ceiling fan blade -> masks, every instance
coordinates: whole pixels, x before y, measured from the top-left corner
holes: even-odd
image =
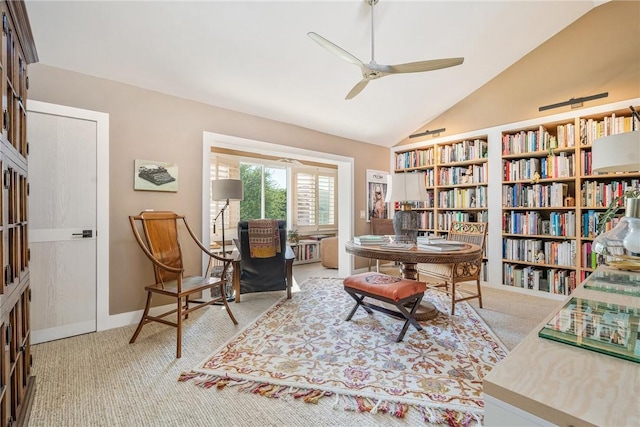
[[[363,79],[357,83],[351,90],[347,95],[344,100],[348,100],[353,98],[357,95],[366,87],[369,82],[369,80]]]
[[[314,32],[309,32],[307,35],[313,40],[320,45],[332,53],[338,56],[347,61],[359,66],[361,66],[364,64],[360,60],[345,50],[326,39]]]
[[[428,71],[451,67],[463,64],[464,58],[460,57],[458,58],[450,58],[430,60],[421,61],[409,63],[388,66],[384,67],[384,71],[391,74],[419,72]]]

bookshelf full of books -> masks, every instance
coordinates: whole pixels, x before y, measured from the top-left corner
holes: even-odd
[[[631,188],[640,188],[640,172],[607,174],[594,173],[591,168],[591,147],[593,140],[604,136],[640,129],[640,122],[632,117],[631,109],[601,112],[587,117],[578,117],[502,132],[502,269],[504,285],[563,295],[567,295],[599,265],[600,260],[591,247],[599,227],[599,218],[613,200]],[[607,224],[607,230],[616,225],[615,220]]]
[[[488,218],[488,145],[486,135],[430,145],[412,150],[395,153],[395,172],[408,172],[416,170],[426,173],[425,187],[429,198],[424,201],[413,201],[411,208],[420,215],[420,234],[446,236],[452,221],[471,221],[486,222]],[[394,207],[399,210],[399,204]]]
[[[318,262],[320,261],[320,240],[308,239],[306,240],[300,240],[297,244],[293,245],[295,254],[294,265]]]
[[[449,135],[393,148],[389,166],[396,172],[423,171],[426,175],[427,200],[413,201],[413,209],[421,216],[420,235],[445,236],[453,220],[490,222],[486,239],[484,279],[489,286],[508,286],[518,292],[542,292],[559,300],[593,272],[603,261],[592,249],[595,236],[604,224],[601,217],[611,203],[630,189],[640,189],[640,172],[597,173],[592,170],[592,144],[594,140],[606,136],[640,129],[640,123],[634,118],[629,105],[640,111],[640,97],[627,100],[563,111],[543,117],[471,131],[458,135]],[[605,231],[614,227],[619,220],[615,219],[605,224]]]
[[[486,212],[488,208],[487,197],[488,165],[487,159],[488,147],[486,137],[477,138],[432,145],[428,147],[395,153],[395,172],[408,172],[416,170],[426,173],[425,187],[429,198],[424,201],[413,201],[413,209],[422,217],[420,232],[442,234],[447,232],[452,221],[486,221]]]
[[[436,162],[436,150],[434,146],[427,146],[408,151],[395,153],[395,165],[394,167],[396,172],[403,172],[419,171],[425,173],[425,186],[427,193],[427,200],[419,201],[411,201],[412,210],[418,213],[419,217],[420,229],[429,232],[435,231],[435,194],[436,172],[435,168]],[[400,203],[396,202],[394,206],[394,211],[400,209]]]
[[[475,138],[436,144],[436,177],[435,194],[436,200],[435,221],[436,235],[446,235],[453,221],[459,221],[484,222],[488,221],[488,145],[486,136]],[[486,265],[487,259],[485,250],[482,276],[486,281]]]

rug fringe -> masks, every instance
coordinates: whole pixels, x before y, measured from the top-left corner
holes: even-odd
[[[181,373],[178,382],[193,381],[195,385],[207,389],[211,388],[222,389],[227,386],[238,387],[238,391],[260,395],[272,398],[290,398],[299,399],[307,403],[318,403],[321,398],[335,395],[335,400],[332,406],[336,410],[342,405],[342,410],[389,414],[398,418],[404,418],[411,406],[419,410],[425,423],[438,424],[443,424],[453,427],[482,427],[482,414],[477,412],[456,410],[418,405],[411,405],[404,403],[374,399],[369,397],[347,395],[315,389],[309,389],[263,382],[238,379],[226,376],[218,376],[191,371]]]

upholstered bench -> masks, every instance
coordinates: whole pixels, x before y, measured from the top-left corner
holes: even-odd
[[[409,325],[413,325],[418,330],[423,330],[415,318],[415,313],[423,297],[426,287],[426,283],[373,272],[367,272],[347,277],[343,282],[344,290],[357,302],[345,320],[349,321],[360,306],[368,313],[372,314],[372,309],[406,321],[395,342],[402,341]],[[398,310],[393,310],[364,300],[366,297],[395,306]]]

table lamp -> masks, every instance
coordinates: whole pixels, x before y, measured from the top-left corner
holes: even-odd
[[[393,218],[393,224],[395,235],[395,242],[404,243],[416,243],[419,226],[419,218],[418,213],[412,210],[411,201],[425,201],[428,197],[425,186],[425,173],[396,173],[389,175],[387,193],[385,202],[400,202],[400,210],[395,212]]]
[[[212,201],[225,201],[225,204],[213,220],[213,232],[216,233],[216,224],[218,217],[222,216],[222,243],[223,257],[226,253],[225,242],[225,236],[224,232],[225,228],[224,212],[228,207],[231,200],[243,200],[243,187],[241,179],[218,179],[211,181],[211,195]]]
[[[629,267],[631,263],[640,267],[640,197],[640,189],[630,189],[625,194],[625,213],[616,226],[610,230],[597,236],[593,243],[593,251],[605,257],[605,262],[612,266],[622,268]],[[614,173],[619,172],[635,172],[640,171],[640,130],[637,130],[608,136],[594,140],[592,148],[592,167],[594,172]],[[632,108],[635,117],[638,113]],[[615,209],[617,206],[610,206],[609,209]],[[636,118],[640,121],[640,117]]]

